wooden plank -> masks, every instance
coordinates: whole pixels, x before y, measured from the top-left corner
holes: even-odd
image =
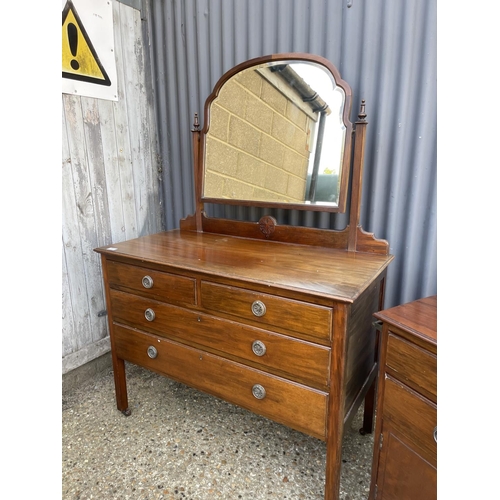
[[[114,21],[114,33],[118,86],[118,101],[113,103],[114,127],[116,131],[116,143],[119,178],[119,183],[114,186],[108,185],[116,197],[118,188],[120,192],[120,200],[122,207],[124,231],[116,237],[113,241],[122,241],[139,236],[137,217],[134,198],[135,198],[134,177],[133,173],[134,165],[132,154],[131,138],[128,129],[128,105],[125,87],[124,61],[126,56],[122,47],[127,41],[126,32],[122,35],[121,22]],[[113,3],[114,19],[120,21],[120,5],[117,1]]]
[[[85,247],[80,229],[80,219],[86,219],[86,208],[85,201],[90,191],[87,180],[85,160],[85,152],[81,113],[80,100],[79,96],[63,95],[63,142],[62,189],[62,236],[68,276],[68,292],[71,298],[67,298],[71,303],[73,319],[73,332],[67,332],[68,336],[74,336],[70,344],[76,350],[92,342],[89,313],[84,259]],[[85,249],[89,252],[88,243]]]
[[[96,342],[88,345],[64,357],[62,361],[62,373],[64,374],[85,364],[109,352],[110,352],[110,337],[106,337]]]
[[[105,235],[110,234],[109,211],[104,170],[104,158],[101,130],[100,118],[98,104],[98,100],[93,98],[83,97],[81,99],[84,138],[86,147],[86,155],[88,182],[91,191],[90,196],[89,204],[92,208],[93,216],[93,231],[98,244],[106,239]]]
[[[71,300],[68,266],[66,260],[64,243],[63,241],[62,250],[62,354],[63,358],[67,355],[72,353],[75,349],[75,344],[76,338],[73,334],[75,327],[73,319],[73,312]]]
[[[151,207],[154,203],[152,175],[149,122],[145,119],[148,115],[144,102],[148,102],[145,93],[144,79],[139,69],[143,67],[144,60],[143,47],[141,43],[142,37],[142,31],[137,25],[140,21],[139,13],[122,5],[120,11],[122,37],[124,33],[132,37],[134,43],[129,43],[122,46],[124,65],[124,85],[127,102],[128,116],[128,129],[131,143],[132,159],[134,166],[133,173],[135,193],[135,202],[139,235],[151,234],[157,229],[151,220]]]
[[[103,183],[103,193],[107,200],[107,207],[108,211],[107,215],[108,225],[103,235],[103,239],[108,243],[121,240],[125,231],[124,216],[120,178],[120,168],[118,160],[117,141],[117,131],[115,127],[113,108],[113,101],[105,100],[96,100],[99,115],[100,129],[100,134],[102,145],[102,169],[101,176]]]
[[[142,130],[148,153],[146,165],[147,185],[149,194],[148,217],[151,232],[157,232],[164,228],[161,186],[161,156],[159,150],[158,137],[156,127],[156,110],[153,100],[154,90],[150,70],[151,66],[150,53],[148,47],[149,39],[144,30],[144,23],[141,18],[141,11],[129,9],[129,14],[133,15],[135,28],[133,41],[134,53],[141,55],[133,60],[138,64],[136,68],[140,83],[139,88],[141,90],[139,102],[141,106]]]
[[[75,281],[69,279],[71,272],[72,257],[75,253],[71,251],[71,234],[68,227],[65,226],[65,215],[75,207],[74,200],[70,195],[73,194],[72,185],[69,150],[67,139],[65,117],[63,112],[62,129],[62,205],[63,210],[62,253],[62,357],[76,350],[76,344],[74,312],[71,297],[71,286]],[[68,258],[66,255],[66,245],[68,245]]]
[[[108,335],[107,327],[105,319],[98,316],[99,312],[105,309],[105,302],[101,269],[100,264],[100,259],[86,254],[87,247],[91,251],[95,244],[107,240],[110,233],[109,212],[104,171],[103,150],[100,121],[98,106],[98,99],[82,97],[81,102],[83,123],[82,124],[85,139],[88,185],[90,189],[89,212],[88,217],[80,221],[86,225],[81,227],[85,235],[84,243],[89,246],[84,246],[84,259],[87,287],[87,293],[90,312],[89,316],[92,342],[102,339]]]

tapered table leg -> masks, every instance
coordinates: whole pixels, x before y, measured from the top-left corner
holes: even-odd
[[[125,363],[123,359],[117,358],[113,353],[113,367],[117,408],[126,416],[128,416],[132,413],[128,407],[128,401],[126,381],[125,367]]]
[[[364,404],[363,425],[359,432],[363,435],[373,433],[374,429],[375,412],[376,404],[376,398],[377,378],[375,378],[372,383],[365,397]]]

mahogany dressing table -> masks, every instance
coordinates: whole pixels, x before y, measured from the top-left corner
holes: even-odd
[[[321,57],[298,53],[264,56],[242,63],[223,75],[206,101],[203,130],[196,115],[193,137],[196,202],[195,213],[180,221],[180,228],[95,249],[101,254],[112,352],[117,408],[126,415],[130,414],[126,384],[125,361],[134,363],[322,440],[327,444],[325,500],[338,499],[343,431],[363,401],[365,406],[362,433],[373,431],[377,374],[377,337],[371,315],[382,309],[387,268],[392,259],[387,242],[363,231],[359,223],[366,123],[363,100],[358,122],[350,123],[351,90],[332,63]],[[344,230],[329,230],[280,224],[267,212],[257,221],[240,221],[207,216],[205,203],[254,207],[266,210],[286,209],[349,213],[349,223]]]

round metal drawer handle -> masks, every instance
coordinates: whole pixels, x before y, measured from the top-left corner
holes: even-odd
[[[434,429],[433,436],[436,443],[437,443],[437,425]]]
[[[266,348],[265,344],[261,341],[257,340],[252,343],[252,349],[253,353],[257,356],[263,356],[266,352]]]
[[[153,359],[157,357],[158,353],[157,349],[153,346],[149,346],[147,350],[147,353],[150,358]]]
[[[153,321],[155,318],[155,313],[153,309],[149,308],[147,309],[146,309],[144,314],[147,321]]]
[[[266,312],[266,307],[265,305],[262,301],[258,300],[253,302],[251,307],[252,311],[252,312],[255,316],[260,317],[264,316]]]
[[[266,391],[264,387],[263,386],[259,384],[255,384],[252,388],[252,392],[253,396],[257,399],[264,399],[266,395]]]
[[[148,289],[153,287],[153,279],[148,275],[147,275],[142,278],[142,285],[146,288]]]

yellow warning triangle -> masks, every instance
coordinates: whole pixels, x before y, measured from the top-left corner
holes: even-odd
[[[63,10],[62,17],[62,77],[109,86],[112,85],[104,68],[101,63],[73,4],[71,0],[68,0]]]

